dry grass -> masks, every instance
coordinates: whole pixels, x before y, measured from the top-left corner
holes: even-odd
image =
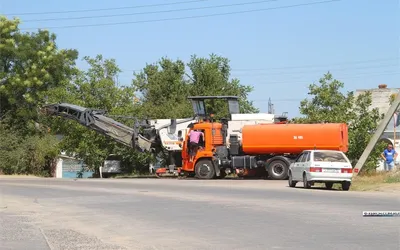
[[[400,191],[400,171],[398,170],[394,172],[381,172],[370,174],[366,174],[354,177],[351,188],[352,191]]]

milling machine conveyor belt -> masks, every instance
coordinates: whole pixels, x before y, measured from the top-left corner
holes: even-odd
[[[129,127],[104,115],[106,111],[99,110],[95,110],[67,103],[56,104],[46,105],[43,109],[47,115],[53,115],[76,121],[85,126],[101,134],[111,137],[116,141],[127,146],[138,149],[142,151],[150,151],[152,144],[150,140],[139,134],[137,130]]]

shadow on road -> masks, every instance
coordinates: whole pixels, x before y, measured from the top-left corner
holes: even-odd
[[[335,189],[331,188],[333,189],[328,189],[324,187],[312,187],[308,189],[303,188],[305,187],[300,186],[296,187],[298,186],[294,187],[294,189],[312,190],[317,190],[332,191],[340,191],[342,190]],[[287,185],[286,187],[290,188],[292,188]]]

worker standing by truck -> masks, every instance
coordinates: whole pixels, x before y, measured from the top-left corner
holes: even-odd
[[[398,155],[396,151],[393,149],[393,145],[390,143],[389,143],[386,148],[381,155],[385,162],[384,161],[385,170],[387,171],[391,171],[394,169],[395,165],[395,161]]]
[[[200,146],[199,144],[200,138],[201,136],[204,142],[204,133],[198,130],[191,130],[190,135],[189,133],[190,140],[189,144],[190,162],[193,162],[195,156]]]

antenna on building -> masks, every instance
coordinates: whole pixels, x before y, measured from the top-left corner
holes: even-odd
[[[271,100],[271,98],[269,98],[268,105],[268,114],[275,114],[274,105]]]

